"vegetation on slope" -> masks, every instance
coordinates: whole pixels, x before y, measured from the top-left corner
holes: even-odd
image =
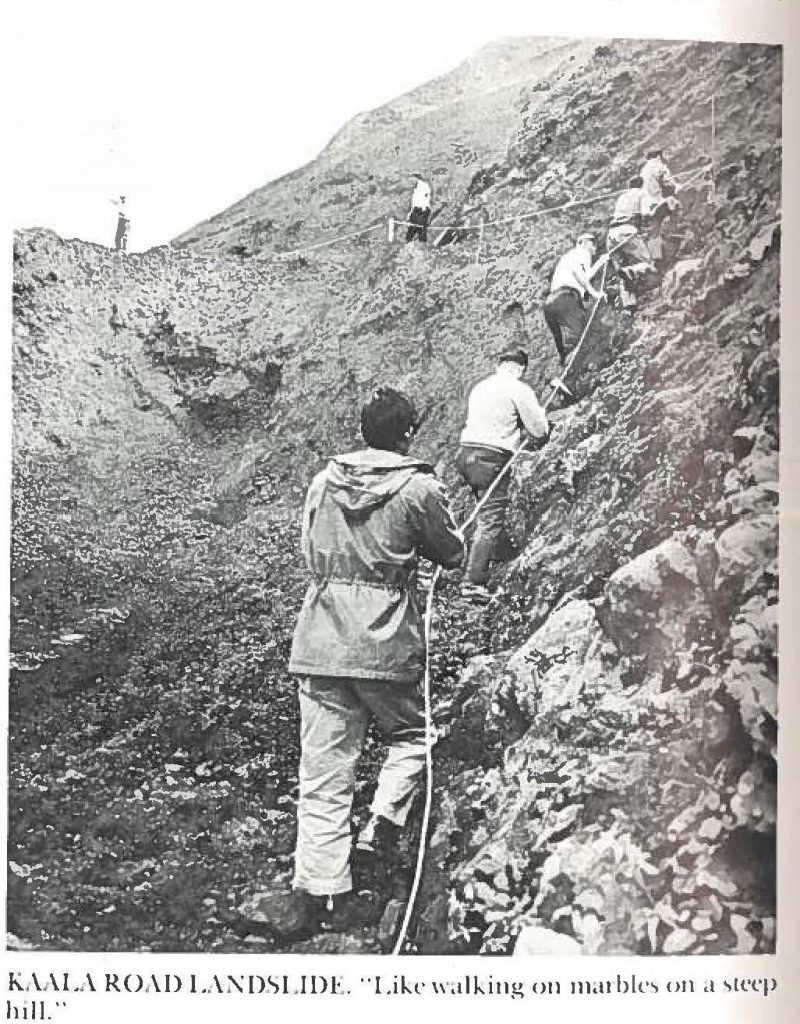
[[[508,952],[562,932],[588,952],[769,951],[774,941],[777,416],[780,127],[780,54],[772,48],[624,42],[595,47],[498,45],[465,70],[350,126],[312,166],[261,191],[173,246],[126,256],[43,232],[20,234],[15,249],[15,407],[9,923],[14,935],[39,947],[81,949],[262,949],[237,933],[234,908],[252,888],[285,886],[290,872],[297,756],[294,690],[284,670],[293,620],[304,586],[296,529],[304,485],[330,452],[356,445],[356,409],[377,382],[387,379],[417,396],[429,413],[420,443],[466,508],[452,462],[467,390],[521,323],[504,311],[522,301],[536,387],[544,393],[557,361],[535,309],[554,259],[579,228],[606,226],[609,202],[488,229],[477,264],[473,233],[442,247],[390,246],[383,232],[277,263],[268,254],[399,214],[398,152],[413,170],[440,166],[449,217],[520,218],[536,209],[620,188],[654,139],[663,144],[676,170],[700,168],[710,155],[710,95],[718,114],[713,202],[703,181],[685,191],[673,252],[675,267],[629,333],[606,308],[576,370],[580,403],[560,413],[541,461],[524,460],[515,474],[513,516],[523,551],[499,580],[498,598],[485,613],[465,610],[445,585],[436,626],[433,673],[440,730],[433,849],[413,942],[424,951]],[[321,937],[302,949],[377,950],[379,929]],[[380,747],[372,740],[359,784],[358,809],[365,807]],[[509,75],[486,94],[480,68],[496,69],[506,56]],[[116,335],[108,323],[114,301],[124,324]],[[364,880],[388,898],[388,879]]]

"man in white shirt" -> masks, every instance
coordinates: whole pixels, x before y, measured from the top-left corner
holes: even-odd
[[[469,394],[466,426],[461,435],[456,467],[468,484],[477,501],[484,496],[520,444],[523,430],[537,438],[545,438],[549,430],[547,418],[532,389],[521,380],[527,368],[528,356],[523,349],[511,349],[500,354],[496,372],[476,385]],[[505,473],[478,514],[475,533],[470,547],[462,593],[471,600],[489,600],[490,594],[486,586],[490,563],[500,549],[505,531],[505,519],[508,502],[509,474]]]
[[[636,305],[635,282],[639,281],[644,274],[655,271],[643,232],[648,219],[649,203],[643,189],[643,178],[636,176],[629,181],[629,188],[618,197],[607,236],[607,249],[609,253],[614,252],[613,260],[619,271],[619,293],[623,311],[631,316]]]
[[[596,251],[596,242],[593,235],[585,233],[578,238],[576,245],[559,259],[551,280],[549,296],[543,305],[543,311],[546,322],[552,333],[562,366],[566,363],[567,354],[572,350],[582,335],[587,321],[587,312],[584,306],[584,299],[587,293],[594,299],[604,298],[605,294],[597,290],[591,283],[592,279],[608,260],[606,253],[592,264]]]
[[[409,242],[416,238],[423,242],[427,242],[427,229],[431,214],[432,192],[430,184],[419,175],[414,175],[416,182],[411,201],[411,208],[408,218],[409,224],[405,241]]]
[[[679,187],[663,159],[663,151],[658,147],[647,152],[647,159],[640,172],[643,182],[642,190],[645,197],[645,212],[648,218],[647,244],[651,259],[657,264],[663,261],[662,223],[668,217],[681,205],[675,195]]]

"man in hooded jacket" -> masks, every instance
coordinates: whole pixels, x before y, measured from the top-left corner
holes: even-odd
[[[285,939],[325,927],[341,931],[353,921],[350,818],[357,764],[370,720],[375,718],[390,745],[371,806],[371,816],[358,838],[358,848],[368,852],[405,823],[425,765],[425,717],[419,683],[425,664],[423,617],[414,584],[419,555],[449,569],[460,566],[464,552],[463,540],[453,521],[442,487],[428,464],[407,454],[419,420],[410,400],[390,388],[380,388],[362,410],[360,422],[367,449],[334,458],[311,482],[304,507],[301,547],[313,578],[297,620],[288,670],[300,676],[301,753],[295,870],[292,893],[258,899],[248,919]]]

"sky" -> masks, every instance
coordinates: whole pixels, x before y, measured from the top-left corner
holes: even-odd
[[[63,235],[111,244],[117,219],[111,198],[126,193],[132,223],[130,245],[135,251],[164,243],[272,179],[312,159],[351,116],[379,105],[456,66],[484,44],[504,35],[601,35],[609,29],[608,13],[595,3],[494,0],[491,4],[437,0],[399,0],[391,4],[353,0],[259,0],[218,0],[213,5],[181,0],[142,0],[124,5],[92,0],[30,0],[4,5],[5,97],[9,97],[11,153],[3,199],[9,206],[10,228],[45,226]],[[651,27],[662,36],[672,34],[668,5],[641,5],[638,0],[615,0],[620,23],[647,36]],[[672,0],[671,8],[691,9],[694,19],[715,8],[702,0]],[[713,14],[705,19],[713,34]]]
[[[276,177],[312,159],[347,120],[362,110],[373,108],[455,66],[495,35],[483,18],[458,18],[430,13],[429,5],[415,2],[396,6],[397,18],[389,20],[376,4],[244,3],[234,0],[209,6],[163,1],[121,6],[70,0],[70,4],[15,4],[11,34],[13,104],[12,227],[48,226],[62,235],[109,243],[117,220],[112,198],[125,193],[130,210],[132,250],[161,244]],[[523,24],[512,16],[508,28]]]

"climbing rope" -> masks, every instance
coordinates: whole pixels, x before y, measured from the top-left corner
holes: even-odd
[[[483,227],[500,226],[536,218],[558,212],[566,211],[619,197],[626,189],[596,194],[577,200],[572,199],[556,206],[541,208],[513,216],[483,221],[471,224],[436,225],[437,230],[443,231],[454,230],[479,230]],[[697,168],[674,175],[676,180],[687,178],[684,187],[709,171],[711,164],[704,164]],[[416,226],[407,221],[391,218],[392,223],[396,226]]]
[[[430,646],[435,590],[442,573],[442,566],[437,566],[432,575],[427,595],[424,620],[425,652],[425,665],[423,683],[426,747],[425,757],[426,767],[425,800],[422,818],[420,842],[414,877],[402,924],[391,955],[398,955],[402,950],[414,908],[424,865],[433,793],[433,766],[432,757],[433,735],[430,658]],[[502,479],[527,448],[530,439],[525,437],[459,529],[463,532],[471,525]],[[595,301],[580,337],[564,366],[559,382],[569,373],[588,333],[603,296],[603,292],[609,264],[607,260],[603,267],[598,297]],[[557,392],[555,387],[542,406],[547,411]],[[627,238],[607,252],[609,256],[631,239]],[[538,466],[545,454],[543,450],[534,464],[534,469]]]
[[[340,235],[309,246],[297,249],[259,255],[254,258],[258,261],[267,260],[277,262],[330,246],[339,242],[360,237],[384,228],[383,221],[366,228]]]
[[[625,189],[610,192],[595,194],[579,200],[572,199],[556,206],[541,208],[513,216],[491,220],[483,220],[473,224],[435,225],[439,232],[476,230],[482,233],[485,228],[512,224],[605,201],[620,196]],[[252,258],[257,262],[265,261],[278,262],[299,256],[325,248],[340,242],[358,238],[380,230],[385,230],[385,225],[382,221],[364,228],[329,238],[306,247],[270,253],[260,253]],[[709,171],[711,164],[704,164],[697,168],[675,174],[676,181],[687,177],[684,187]],[[390,238],[393,238],[393,228],[408,226],[418,227],[421,225],[391,217],[389,218]]]

